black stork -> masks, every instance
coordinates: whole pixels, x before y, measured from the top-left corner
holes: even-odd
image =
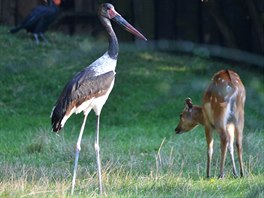
[[[46,5],[40,5],[36,7],[32,10],[31,11],[20,25],[10,30],[10,33],[15,33],[21,30],[21,29],[25,29],[28,32],[32,33],[34,36],[37,44],[39,44],[39,35],[47,44],[48,42],[49,41],[45,38],[44,33],[48,28],[51,23],[54,22],[57,17],[59,12],[59,8],[57,7],[61,4],[61,0],[43,0],[48,4]]]
[[[101,171],[101,166],[99,150],[100,150],[99,143],[99,127],[100,115],[102,108],[106,101],[114,85],[115,75],[115,71],[118,55],[119,47],[117,38],[111,24],[110,19],[116,22],[126,30],[142,39],[147,40],[142,34],[131,25],[117,12],[115,10],[113,4],[105,3],[100,5],[98,12],[99,18],[108,34],[109,48],[102,56],[87,67],[82,71],[76,74],[66,85],[56,103],[51,114],[51,119],[53,131],[57,132],[61,130],[69,117],[74,113],[79,114],[77,113],[84,112],[84,119],[80,131],[76,146],[76,150],[73,174],[71,194],[74,193],[75,182],[78,162],[79,154],[81,147],[81,141],[87,117],[90,111],[93,109],[96,115],[97,122],[96,123],[96,132],[95,143],[94,145],[96,154],[98,177],[100,194],[103,194],[103,189]]]

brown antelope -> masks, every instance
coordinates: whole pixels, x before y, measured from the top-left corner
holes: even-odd
[[[234,137],[236,137],[236,143],[240,168],[240,173],[241,177],[244,176],[242,158],[242,143],[244,123],[244,106],[246,95],[245,89],[242,82],[239,77],[238,74],[230,70],[221,70],[213,76],[212,80],[204,94],[202,106],[197,106],[192,104],[192,100],[189,98],[185,99],[185,107],[183,111],[180,115],[180,120],[178,125],[175,130],[176,134],[186,132],[191,130],[199,124],[203,125],[205,129],[205,132],[208,149],[207,160],[207,177],[210,177],[210,168],[213,151],[213,142],[214,142],[212,133],[214,129],[220,134],[221,150],[220,173],[219,178],[224,178],[224,166],[226,157],[227,147],[229,148],[233,169],[234,176],[237,177],[237,173],[234,160],[234,153],[233,149]]]

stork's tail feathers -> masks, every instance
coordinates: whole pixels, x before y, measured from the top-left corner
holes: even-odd
[[[58,112],[58,108],[59,107],[55,106],[52,111],[51,113],[51,117],[52,131],[58,133],[62,128],[61,122],[63,117],[60,112],[59,110]]]
[[[8,31],[11,33],[15,33],[21,30],[21,27],[18,27],[14,28]]]
[[[60,122],[56,122],[58,123],[55,122],[53,123],[52,124],[52,131],[56,133],[60,132],[61,128],[62,130],[61,123]]]

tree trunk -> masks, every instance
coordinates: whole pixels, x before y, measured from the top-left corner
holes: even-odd
[[[217,26],[218,26],[219,30],[223,36],[227,46],[233,48],[237,48],[236,40],[234,35],[232,31],[228,26],[226,22],[224,17],[220,12],[220,7],[216,1],[214,0],[210,0],[205,2],[204,3],[207,8],[208,8],[209,12],[212,16],[216,22]]]

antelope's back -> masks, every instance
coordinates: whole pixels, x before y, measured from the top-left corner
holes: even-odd
[[[203,106],[209,120],[211,124],[216,124],[216,119],[228,119],[228,117],[235,117],[239,116],[244,115],[244,106],[246,95],[244,86],[238,74],[233,71],[229,70],[221,70],[214,75],[207,89],[204,94],[203,101]]]
[[[215,101],[216,103],[220,103],[227,102],[232,98],[237,97],[245,100],[245,89],[243,84],[238,74],[233,71],[229,70],[221,70],[214,75],[204,95],[204,103],[206,102]]]

